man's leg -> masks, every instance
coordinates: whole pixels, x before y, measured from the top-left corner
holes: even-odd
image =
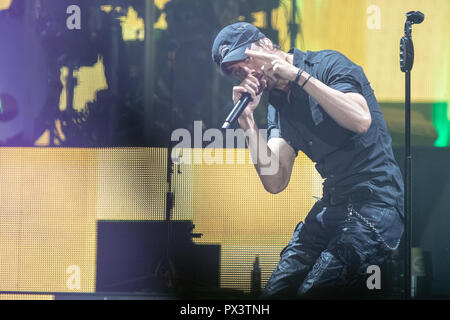
[[[327,240],[324,236],[323,226],[320,222],[320,217],[326,209],[319,201],[313,207],[305,219],[305,223],[301,222],[298,224],[289,243],[283,250],[280,255],[280,260],[267,283],[261,297],[263,299],[282,299],[295,298],[297,290],[306,275],[310,270],[315,262],[321,251],[325,249],[327,244]]]
[[[297,297],[312,298],[359,298],[375,296],[379,291],[367,289],[366,283],[368,276],[367,269],[371,264],[381,267],[388,254],[394,248],[388,248],[386,244],[374,230],[388,230],[386,226],[403,229],[395,208],[378,208],[369,205],[362,208],[363,218],[370,218],[365,220],[355,215],[347,215],[344,221],[336,225],[336,234],[317,260],[299,288],[297,293]],[[387,235],[395,234],[399,238],[402,232],[383,232]],[[393,243],[394,237],[386,238],[389,243]],[[343,207],[339,210],[348,210]],[[373,212],[372,216],[369,211]]]

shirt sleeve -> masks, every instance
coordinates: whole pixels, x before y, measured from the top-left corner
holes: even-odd
[[[279,118],[279,114],[277,110],[270,104],[268,105],[267,122],[268,126],[267,131],[267,141],[268,141],[272,138],[277,137],[281,138],[280,127]]]
[[[334,89],[345,93],[352,92],[363,94],[362,86],[368,82],[361,67],[355,64],[342,54],[333,50],[326,58],[321,61],[323,73],[324,83]]]
[[[298,155],[298,151],[296,147],[292,145],[291,140],[288,138],[289,134],[288,132],[284,133],[282,133],[281,129],[280,120],[280,116],[279,112],[273,105],[269,104],[268,106],[267,121],[268,125],[267,132],[267,141],[268,141],[272,138],[282,138],[292,147],[294,151],[296,156]]]

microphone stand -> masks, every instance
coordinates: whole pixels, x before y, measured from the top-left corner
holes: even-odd
[[[169,118],[167,158],[166,174],[167,182],[165,221],[167,229],[167,235],[164,255],[158,264],[155,272],[157,277],[165,281],[166,289],[175,288],[175,269],[172,260],[172,250],[171,250],[173,238],[173,228],[171,219],[171,215],[174,204],[174,194],[172,190],[173,161],[171,156],[172,150],[171,134],[173,129],[174,105],[174,80],[175,72],[174,68],[176,57],[176,52],[178,45],[173,41],[169,44],[168,59],[169,87],[170,92],[169,111]]]
[[[414,60],[414,49],[411,35],[412,29],[412,24],[417,23],[421,23],[423,20],[423,14],[418,11],[416,12],[411,11],[406,14],[407,18],[404,28],[404,35],[400,41],[400,65],[401,71],[405,73],[405,184],[404,204],[405,216],[405,289],[405,299],[411,299],[411,256],[412,222],[412,214],[411,210],[412,206],[411,188],[412,184],[412,167],[411,144],[411,120],[410,116],[411,102],[411,72]],[[421,19],[419,18],[414,19],[414,16],[421,16]]]

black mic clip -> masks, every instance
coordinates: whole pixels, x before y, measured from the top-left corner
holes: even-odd
[[[414,24],[421,24],[424,20],[424,14],[419,11],[410,11],[405,14],[407,18],[405,23],[404,30],[405,35],[401,38],[400,43],[400,68],[402,72],[408,72],[412,69],[414,61],[414,48],[413,43],[411,38],[412,26]]]

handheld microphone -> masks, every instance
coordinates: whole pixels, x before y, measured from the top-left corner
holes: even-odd
[[[242,94],[240,99],[236,104],[226,119],[222,127],[223,131],[225,129],[229,129],[239,117],[245,109],[250,101],[252,101],[251,95],[246,92]]]

